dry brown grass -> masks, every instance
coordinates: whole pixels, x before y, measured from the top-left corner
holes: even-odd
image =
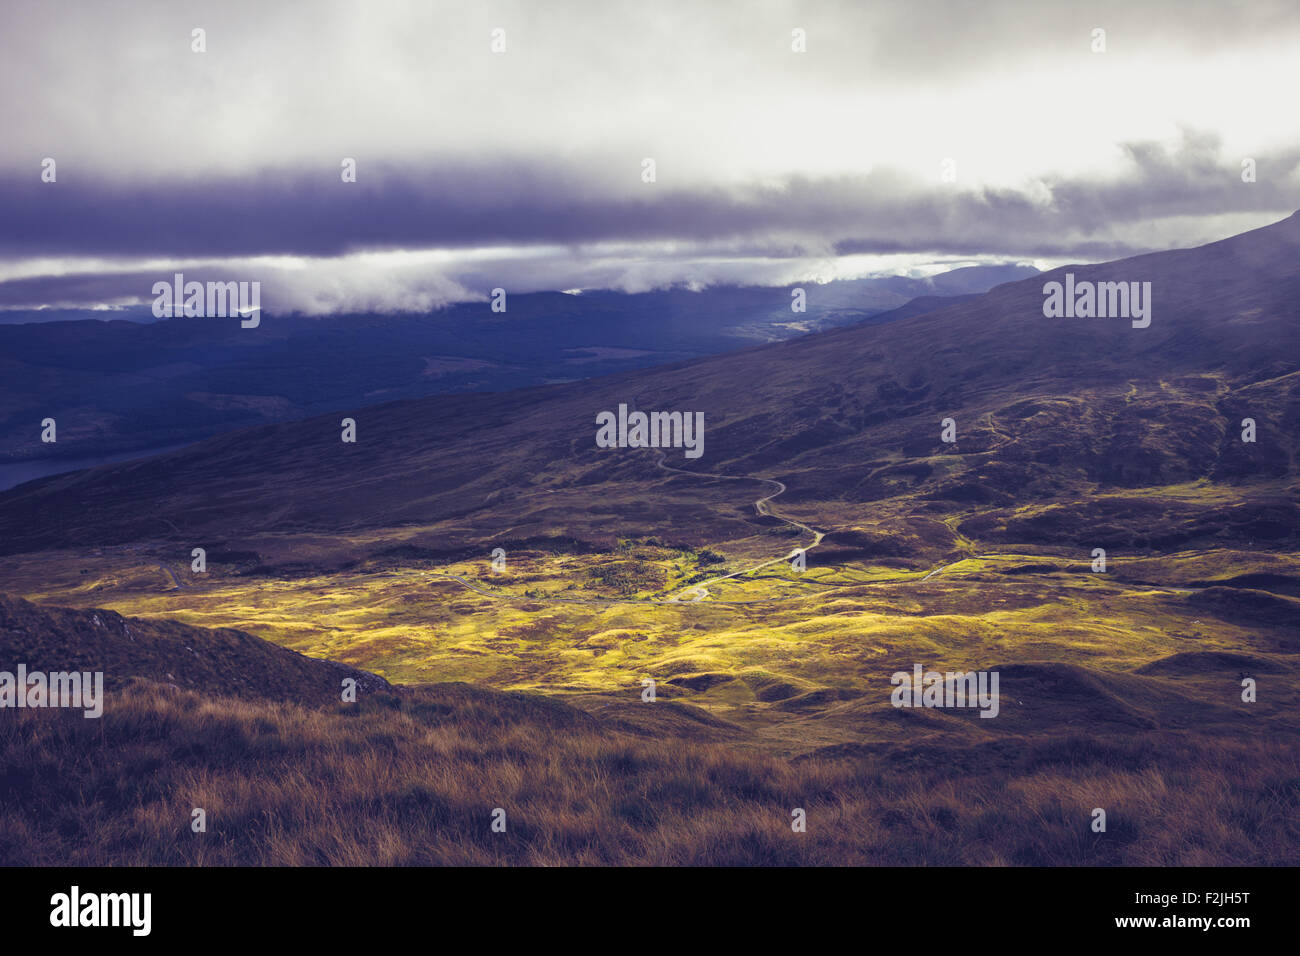
[[[541,698],[494,693],[459,685],[438,685],[364,698],[362,704],[328,709],[209,696],[137,680],[110,696],[101,721],[57,711],[6,711],[0,728],[0,862],[11,865],[814,864],[916,865],[1294,864],[1300,861],[1300,760],[1294,747],[1269,742],[1149,734],[1115,738],[1015,738],[975,747],[892,748],[848,757],[787,761],[718,744],[636,737],[606,729],[582,711]],[[1108,833],[1094,835],[1088,825],[1095,806],[1107,809]],[[791,809],[807,809],[808,833],[791,832]],[[190,832],[191,809],[207,810],[207,833]],[[507,811],[506,833],[489,829],[495,806]]]

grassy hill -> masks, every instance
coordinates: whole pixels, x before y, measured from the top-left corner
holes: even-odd
[[[106,687],[113,688],[135,679],[213,694],[284,700],[318,705],[340,699],[341,682],[347,677],[357,681],[358,694],[390,689],[382,678],[335,662],[310,658],[236,630],[197,628],[166,619],[126,619],[113,610],[38,607],[19,598],[0,594],[0,660],[8,669],[20,661],[31,671],[104,672]]]

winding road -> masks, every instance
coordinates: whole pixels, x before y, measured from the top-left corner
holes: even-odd
[[[176,590],[184,590],[184,585],[176,574],[168,565],[158,564],[157,567],[165,573],[169,575],[175,586]]]
[[[756,571],[774,564],[793,560],[801,549],[805,553],[819,545],[826,534],[774,511],[768,503],[788,489],[783,482],[769,478],[702,473],[673,467],[666,464],[664,451],[657,450],[656,466],[666,471],[696,478],[759,482],[776,489],[753,502],[758,515],[773,517],[813,536],[812,542],[805,548],[794,548],[789,553],[731,573],[717,576],[683,589],[680,594],[665,598],[617,598],[596,596],[580,598],[550,597],[538,599],[536,603],[599,606],[623,604],[671,605],[694,604],[711,597],[708,585]],[[513,603],[532,603],[534,599],[502,595],[462,576],[446,572],[424,572],[428,576],[452,580],[470,590],[488,597]],[[728,606],[759,605],[789,602],[790,597],[782,598],[728,601],[712,599],[711,604]]]
[[[778,513],[770,506],[770,502],[786,491],[787,487],[783,482],[770,478],[705,473],[668,466],[664,450],[656,448],[656,466],[662,470],[695,478],[735,481],[757,481],[775,489],[754,502],[755,512],[761,516],[773,517],[812,536],[812,542],[803,548],[794,548],[789,553],[731,573],[717,576],[687,587],[669,598],[610,598],[597,596],[580,598],[550,597],[538,599],[538,603],[601,606],[624,604],[669,605],[695,604],[711,597],[709,585],[745,575],[782,562],[792,561],[802,549],[804,554],[821,544],[826,533]],[[475,592],[494,599],[516,603],[531,603],[535,599],[507,596],[487,589],[464,577],[447,572],[425,572],[428,576],[450,579]],[[963,558],[932,569],[915,583],[924,583],[967,560],[1006,557],[1010,555],[983,554]],[[792,595],[777,598],[746,600],[711,600],[709,604],[724,606],[764,605],[790,602]],[[845,585],[824,585],[829,588],[869,586],[870,581]],[[1202,589],[1164,588],[1157,586],[1154,590],[1184,591]],[[634,399],[630,404],[634,410],[637,404]],[[896,581],[879,583],[901,583]]]
[[[758,515],[774,517],[813,536],[813,541],[805,549],[794,548],[787,554],[745,569],[712,578],[683,590],[682,596],[694,594],[693,602],[709,597],[708,585],[749,573],[780,562],[793,560],[802,549],[805,554],[820,544],[826,534],[795,520],[784,516],[772,510],[768,503],[788,489],[780,480],[749,476],[733,476],[695,472],[667,466],[665,454],[661,448],[657,453],[656,463],[659,468],[671,472],[699,478],[748,481],[758,481],[775,487],[776,491],[755,501],[754,505]],[[668,603],[680,603],[681,597],[668,598]],[[723,603],[755,603],[751,602],[718,602]]]

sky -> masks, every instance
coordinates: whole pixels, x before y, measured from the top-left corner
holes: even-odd
[[[1026,262],[1048,267],[1200,244],[1273,222],[1300,208],[1299,5],[1292,0],[1239,2],[788,2],[529,0],[522,2],[5,0],[0,12],[0,308],[107,308],[151,302],[153,283],[184,270],[186,278],[261,281],[264,308],[309,313],[424,310],[507,291],[814,282],[879,274],[925,274],[979,262]],[[355,160],[356,182],[343,182],[343,160]]]

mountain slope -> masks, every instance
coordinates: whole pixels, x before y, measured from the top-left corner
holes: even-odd
[[[954,503],[993,506],[1024,495],[1044,502],[1107,488],[1131,488],[1207,479],[1283,482],[1274,491],[1283,520],[1293,515],[1294,450],[1285,438],[1300,424],[1300,268],[1300,215],[1208,246],[1067,269],[1000,286],[979,298],[881,326],[860,325],[738,353],[574,384],[484,396],[443,397],[357,409],[358,443],[340,443],[338,415],[226,434],[167,456],[33,482],[0,496],[0,550],[11,552],[51,546],[82,547],[153,537],[221,537],[258,532],[322,532],[443,523],[443,545],[469,545],[509,528],[519,535],[557,532],[598,541],[640,532],[703,541],[752,518],[731,487],[664,475],[649,452],[595,448],[595,415],[624,403],[644,409],[703,411],[707,420],[704,458],[675,461],[684,469],[733,474],[781,473],[787,507],[813,501],[873,502],[904,496],[908,513],[952,511]],[[1155,314],[1149,328],[1134,329],[1126,319],[1045,319],[1042,286],[1069,271],[1078,279],[1152,282]],[[1246,446],[1235,438],[1245,415],[1258,421],[1259,442]],[[940,418],[956,419],[957,444],[940,442]],[[658,505],[649,511],[628,505],[652,492]]]

